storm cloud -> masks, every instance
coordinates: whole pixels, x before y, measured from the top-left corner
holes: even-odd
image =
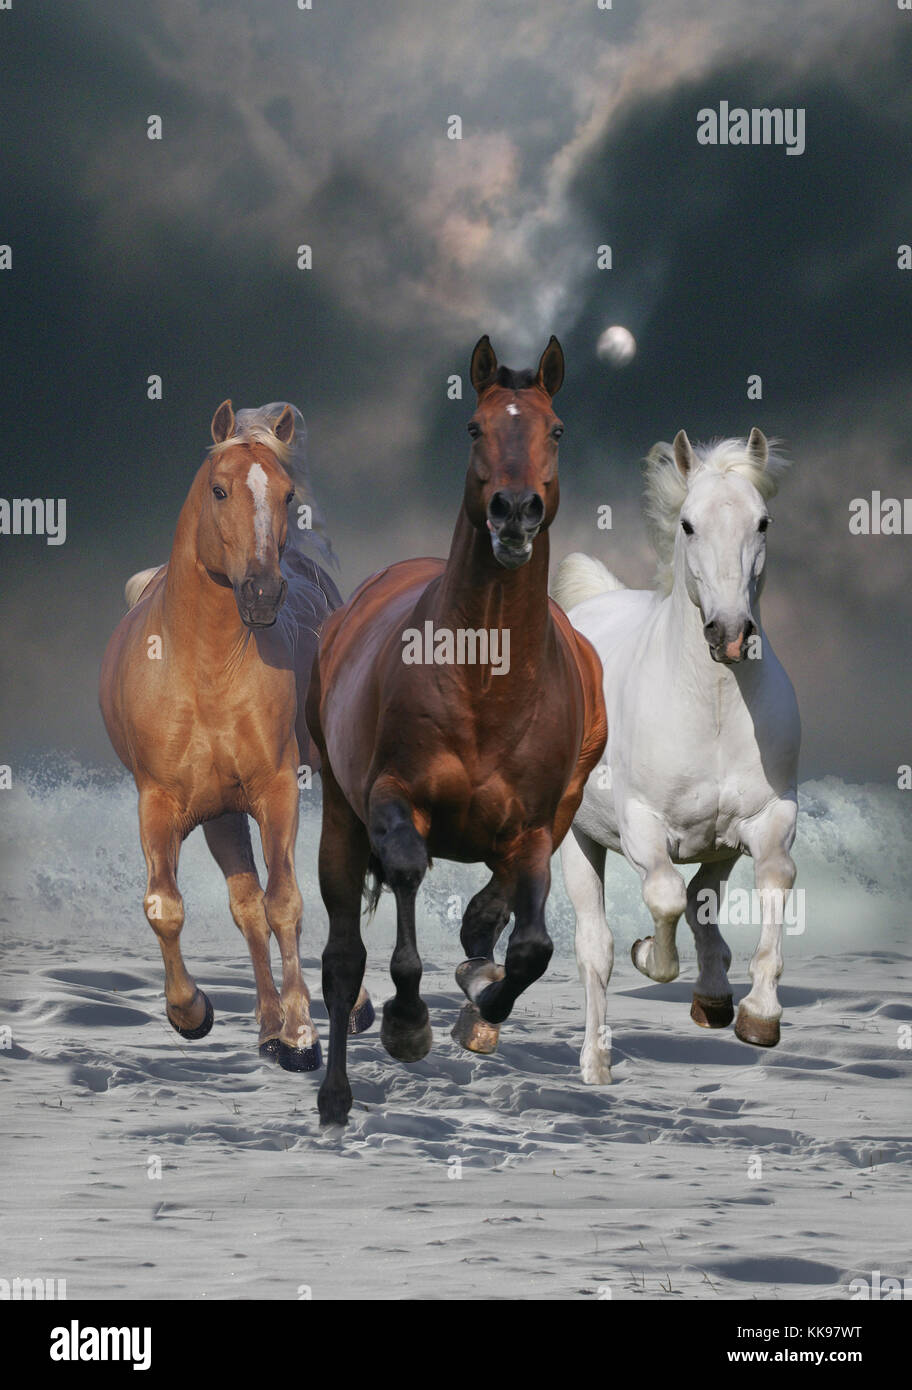
[[[804,773],[889,781],[912,754],[907,712],[912,628],[911,536],[849,536],[849,502],[856,496],[909,494],[910,273],[897,268],[897,247],[912,240],[912,15],[889,5],[675,0],[555,5],[495,1],[265,4],[176,0],[66,5],[44,0],[3,13],[3,243],[12,246],[12,269],[2,274],[4,372],[0,375],[5,497],[66,497],[68,541],[51,550],[35,537],[1,537],[4,761],[69,747],[85,758],[111,758],[95,704],[96,671],[129,573],[166,557],[177,512],[207,444],[210,415],[226,395],[239,407],[285,397],[308,417],[313,474],[348,590],[375,567],[412,554],[445,553],[462,489],[470,402],[447,399],[447,382],[486,331],[504,362],[529,366],[554,332],[566,350],[561,510],[552,532],[553,560],[578,547],[598,554],[629,583],[649,584],[653,564],[640,514],[640,460],[658,438],[744,434],[757,423],[796,461],[775,503],[764,622],[798,689],[805,729]],[[699,145],[698,111],[720,105],[804,110],[807,149],[797,158],[777,147]],[[623,369],[598,360],[594,343],[610,323],[629,327],[639,351]],[[162,375],[163,400],[146,399],[150,374]],[[612,506],[613,530],[597,530],[597,508]],[[313,269],[297,269],[299,245],[312,246]],[[162,117],[162,140],[147,139],[149,115]],[[762,377],[762,400],[748,400],[747,379]],[[600,245],[611,246],[612,269],[597,269]],[[446,138],[451,116],[462,119],[462,140]]]

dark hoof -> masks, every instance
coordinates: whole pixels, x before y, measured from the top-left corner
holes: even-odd
[[[272,1062],[278,1062],[281,1046],[280,1040],[276,1037],[271,1038],[260,1044],[259,1049],[259,1055],[265,1060]]]
[[[352,1010],[349,1021],[348,1030],[349,1035],[356,1035],[367,1031],[375,1021],[375,1011],[369,996],[363,1003]]]
[[[352,1096],[349,1088],[343,1093],[325,1091],[325,1082],[318,1094],[318,1108],[321,1126],[338,1125],[343,1126],[347,1124],[349,1112],[352,1104]]]
[[[467,1001],[461,1009],[451,1033],[451,1037],[466,1050],[481,1055],[489,1055],[496,1052],[499,1036],[499,1026],[485,1022],[476,1006]]]
[[[305,1048],[294,1048],[279,1040],[279,1048],[277,1058],[279,1065],[285,1070],[292,1072],[309,1072],[319,1069],[322,1065],[322,1052],[319,1039],[312,1046]]]
[[[211,1031],[214,1020],[214,1011],[211,1002],[206,994],[198,988],[192,1002],[196,1004],[197,996],[203,999],[205,1006],[205,1013],[201,1023],[194,1028],[190,1029],[182,1027],[173,1021],[166,1007],[166,1015],[171,1026],[184,1038],[188,1040],[197,1040],[203,1038]]]
[[[739,1007],[735,1027],[735,1033],[740,1040],[753,1045],[767,1048],[776,1046],[780,1040],[780,1024],[778,1019],[763,1018],[746,1012],[743,1007]]]
[[[694,994],[691,1010],[691,1019],[701,1027],[715,1029],[727,1027],[732,1021],[734,1014],[733,1004],[731,995],[721,998],[712,999]]]
[[[428,1017],[422,1024],[404,1023],[390,1012],[390,1002],[384,1005],[380,1037],[384,1047],[393,1058],[402,1062],[411,1063],[422,1060],[430,1051],[433,1041],[432,1029]]]

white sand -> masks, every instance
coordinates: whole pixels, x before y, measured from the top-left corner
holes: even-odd
[[[647,925],[632,874],[621,863],[611,870],[609,901],[621,899],[618,959],[609,994],[614,1031],[615,1086],[593,1090],[578,1079],[583,1002],[566,936],[568,907],[557,882],[551,909],[559,948],[547,977],[522,997],[494,1058],[473,1058],[448,1037],[460,999],[451,973],[461,954],[444,905],[467,871],[440,864],[423,892],[420,931],[435,1044],[427,1059],[408,1068],[386,1056],[375,1028],[349,1047],[355,1105],[347,1132],[320,1132],[314,1098],[322,1073],[295,1076],[259,1061],[251,968],[198,831],[187,845],[181,878],[189,902],[184,954],[215,1006],[217,1023],[207,1039],[185,1043],[165,1022],[158,947],[141,914],[142,877],[129,791],[68,786],[43,803],[35,790],[18,806],[33,849],[2,912],[5,948],[0,1023],[12,1026],[13,1047],[0,1053],[5,1179],[1,1198],[3,1277],[66,1278],[69,1298],[294,1298],[308,1285],[314,1298],[597,1298],[633,1299],[844,1298],[853,1276],[909,1276],[908,1169],[912,1147],[908,1083],[912,1054],[899,1046],[901,1025],[912,1021],[912,991],[898,926],[904,907],[899,879],[892,897],[842,869],[831,809],[818,817],[817,860],[805,859],[810,921],[806,935],[786,940],[783,1041],[774,1052],[746,1047],[732,1033],[699,1031],[688,1018],[693,950],[674,985],[651,985],[633,969],[625,945]],[[307,902],[305,966],[326,1045],[317,960],[324,925],[313,891],[314,815],[303,829],[298,862]],[[387,903],[369,933],[368,986],[378,1002],[389,995],[390,912]],[[735,1000],[745,994],[753,928],[733,929]],[[863,908],[890,924],[889,942],[865,941],[857,922]],[[853,921],[822,921],[811,908],[850,903]],[[161,1179],[147,1175],[153,1158],[161,1160]]]

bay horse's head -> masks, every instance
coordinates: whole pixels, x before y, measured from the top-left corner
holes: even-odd
[[[517,569],[530,559],[535,536],[550,524],[558,508],[558,441],[564,429],[552,406],[552,399],[563,383],[564,357],[557,339],[552,335],[535,372],[517,372],[499,365],[487,334],[475,345],[469,376],[478,396],[476,410],[467,428],[472,441],[465,496],[465,510],[474,527],[489,531],[494,558],[507,570]]]
[[[288,522],[287,509],[294,496],[294,482],[283,466],[294,434],[294,415],[287,405],[268,430],[238,431],[230,399],[220,404],[210,425],[215,447],[210,451],[207,482],[202,499],[198,532],[199,559],[216,579],[231,583],[242,622],[252,630],[274,625],[288,588],[278,564],[286,544]]]

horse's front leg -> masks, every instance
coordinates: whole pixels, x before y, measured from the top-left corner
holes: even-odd
[[[144,906],[147,918],[159,940],[165,971],[166,1014],[170,1023],[186,1039],[197,1039],[206,1036],[212,1027],[213,1009],[208,997],[200,990],[184,964],[180,947],[180,936],[184,920],[184,904],[177,885],[176,874],[182,837],[179,808],[170,796],[154,784],[139,788],[139,815],[141,842],[147,865],[147,888]]]
[[[550,829],[542,828],[529,834],[511,859],[511,868],[515,876],[515,890],[513,904],[514,926],[510,936],[503,967],[498,967],[490,961],[466,961],[457,973],[457,979],[471,1001],[476,1004],[483,1019],[492,1024],[500,1024],[509,1016],[518,996],[544,973],[554,950],[545,922],[545,907],[551,882],[550,863],[553,843]]]
[[[251,806],[260,830],[268,877],[263,903],[269,926],[278,943],[282,962],[282,985],[280,996],[283,1018],[278,1037],[277,1060],[284,1069],[292,1071],[316,1070],[322,1063],[320,1044],[310,1013],[310,996],[301,970],[299,948],[303,902],[296,879],[294,854],[298,823],[298,785],[294,765],[281,769]]]
[[[456,977],[459,983],[467,970],[470,974],[484,959],[493,966],[493,954],[496,943],[510,919],[513,886],[494,874],[486,886],[470,900],[462,921],[460,940],[467,959],[458,967]],[[461,1009],[451,1035],[464,1049],[488,1056],[496,1050],[499,1037],[499,1027],[483,1019],[476,1005],[468,998]],[[502,968],[494,966],[497,978],[502,977]]]
[[[606,994],[614,959],[613,936],[606,917],[604,903],[604,877],[606,849],[574,825],[561,844],[561,860],[565,887],[576,914],[575,947],[580,976],[585,987],[586,1009],[585,1035],[580,1057],[581,1076],[584,1082],[591,1085],[606,1085],[612,1083],[610,1046],[606,1017]]]
[[[329,933],[322,960],[323,994],[329,1016],[330,1032],[326,1075],[318,1095],[318,1108],[322,1124],[345,1124],[352,1104],[352,1094],[347,1074],[347,1040],[352,1028],[352,1011],[363,992],[362,982],[367,958],[361,934],[361,899],[369,854],[368,833],[336,782],[328,760],[324,759],[322,772],[323,790],[322,826],[319,853],[319,878],[321,894],[329,917]]]
[[[755,884],[759,894],[762,920],[760,941],[749,966],[753,988],[740,1004],[735,1024],[736,1035],[743,1041],[759,1046],[772,1047],[779,1042],[782,1009],[778,999],[777,986],[783,967],[781,947],[785,900],[796,879],[796,867],[790,853],[795,834],[798,804],[791,801],[779,801],[772,806],[751,833],[747,846],[755,861]]]
[[[270,1060],[278,1060],[281,1048],[280,1037],[283,1021],[282,1003],[273,978],[270,961],[270,926],[265,912],[264,899],[251,844],[248,816],[244,812],[228,813],[206,823],[203,828],[207,843],[226,880],[231,914],[247,943],[254,971],[256,990],[256,1017],[260,1026],[259,1049],[261,1056]]]
[[[685,881],[672,863],[664,830],[659,820],[644,805],[630,804],[626,807],[622,829],[622,844],[625,855],[640,874],[644,901],[654,921],[654,935],[634,942],[631,952],[633,963],[640,972],[656,982],[668,982],[676,978],[680,969],[675,937],[678,921],[686,909],[687,897]]]

